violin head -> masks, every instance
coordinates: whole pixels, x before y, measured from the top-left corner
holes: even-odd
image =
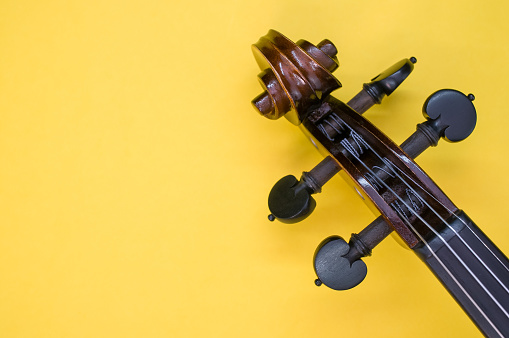
[[[320,193],[323,185],[341,170],[347,171],[357,184],[358,188],[372,201],[383,215],[379,217],[358,234],[353,234],[348,244],[342,237],[334,236],[325,239],[318,247],[314,256],[314,268],[317,276],[316,285],[324,284],[334,290],[344,290],[352,288],[364,280],[368,268],[361,258],[371,255],[372,249],[395,230],[410,248],[415,248],[419,242],[418,233],[424,239],[431,231],[418,222],[432,205],[439,216],[448,215],[454,206],[412,160],[430,146],[436,146],[441,138],[455,143],[471,135],[476,123],[476,112],[472,102],[474,97],[449,88],[435,92],[424,102],[423,113],[427,120],[417,126],[417,130],[399,147],[360,115],[376,104],[380,104],[383,98],[392,94],[411,73],[417,60],[413,57],[399,61],[362,86],[362,91],[345,104],[329,94],[342,85],[331,73],[338,67],[337,50],[332,42],[324,40],[315,46],[304,40],[293,42],[278,32],[271,30],[251,47],[261,72],[258,76],[265,91],[252,101],[255,108],[264,116],[270,119],[277,119],[284,116],[295,125],[299,125],[316,147],[325,152],[328,156],[309,172],[304,172],[299,180],[291,175],[285,176],[276,183],[270,192],[268,202],[270,211],[269,220],[278,220],[284,223],[296,223],[308,217],[317,205],[311,194]],[[403,176],[413,183],[403,183]],[[422,192],[426,186],[427,193]]]

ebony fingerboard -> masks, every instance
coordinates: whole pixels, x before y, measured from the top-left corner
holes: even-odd
[[[509,262],[507,258],[464,212],[461,211],[447,220],[448,225],[440,234],[440,236],[436,236],[415,250],[418,255],[428,266],[484,334],[488,337],[509,337]]]

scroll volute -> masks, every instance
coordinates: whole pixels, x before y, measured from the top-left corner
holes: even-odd
[[[341,87],[341,83],[330,73],[338,67],[336,47],[328,40],[324,40],[316,46],[303,39],[295,43],[276,31],[270,30],[267,35],[263,36],[252,47],[255,58],[262,72],[258,76],[264,91],[251,102],[260,112],[264,116],[270,119],[277,119],[284,115],[292,124],[299,125],[310,107],[317,104],[334,90]]]

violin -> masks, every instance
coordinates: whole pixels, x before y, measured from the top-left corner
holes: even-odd
[[[477,118],[473,103],[475,96],[452,89],[442,89],[430,95],[423,105],[424,122],[417,125],[416,131],[399,146],[362,116],[371,107],[382,102],[383,98],[390,95],[411,73],[417,60],[413,57],[401,60],[366,83],[358,94],[345,104],[330,94],[342,85],[332,73],[339,66],[336,46],[327,39],[315,45],[302,39],[295,43],[277,31],[271,30],[251,47],[261,72],[258,76],[264,91],[252,101],[253,106],[264,117],[272,119],[283,117],[300,128],[314,146],[324,155],[324,159],[315,167],[298,179],[291,175],[283,177],[274,185],[268,197],[269,219],[289,223],[299,222],[309,216],[317,205],[313,197],[337,173],[348,179],[365,202],[380,213],[379,217],[357,234],[352,234],[348,242],[338,236],[328,237],[318,245],[313,258],[317,286],[324,285],[335,290],[348,290],[363,282],[368,269],[362,258],[371,255],[373,249],[393,231],[429,268],[486,337],[509,337],[509,260],[463,210],[459,209],[420,167],[413,160],[429,147],[437,145],[440,139],[452,142],[462,141],[474,131]]]

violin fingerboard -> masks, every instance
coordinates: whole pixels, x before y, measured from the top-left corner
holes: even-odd
[[[474,223],[462,210],[448,220],[449,226],[433,239],[413,250],[427,265],[478,327],[487,337],[509,337],[509,262],[507,258],[496,246]]]

